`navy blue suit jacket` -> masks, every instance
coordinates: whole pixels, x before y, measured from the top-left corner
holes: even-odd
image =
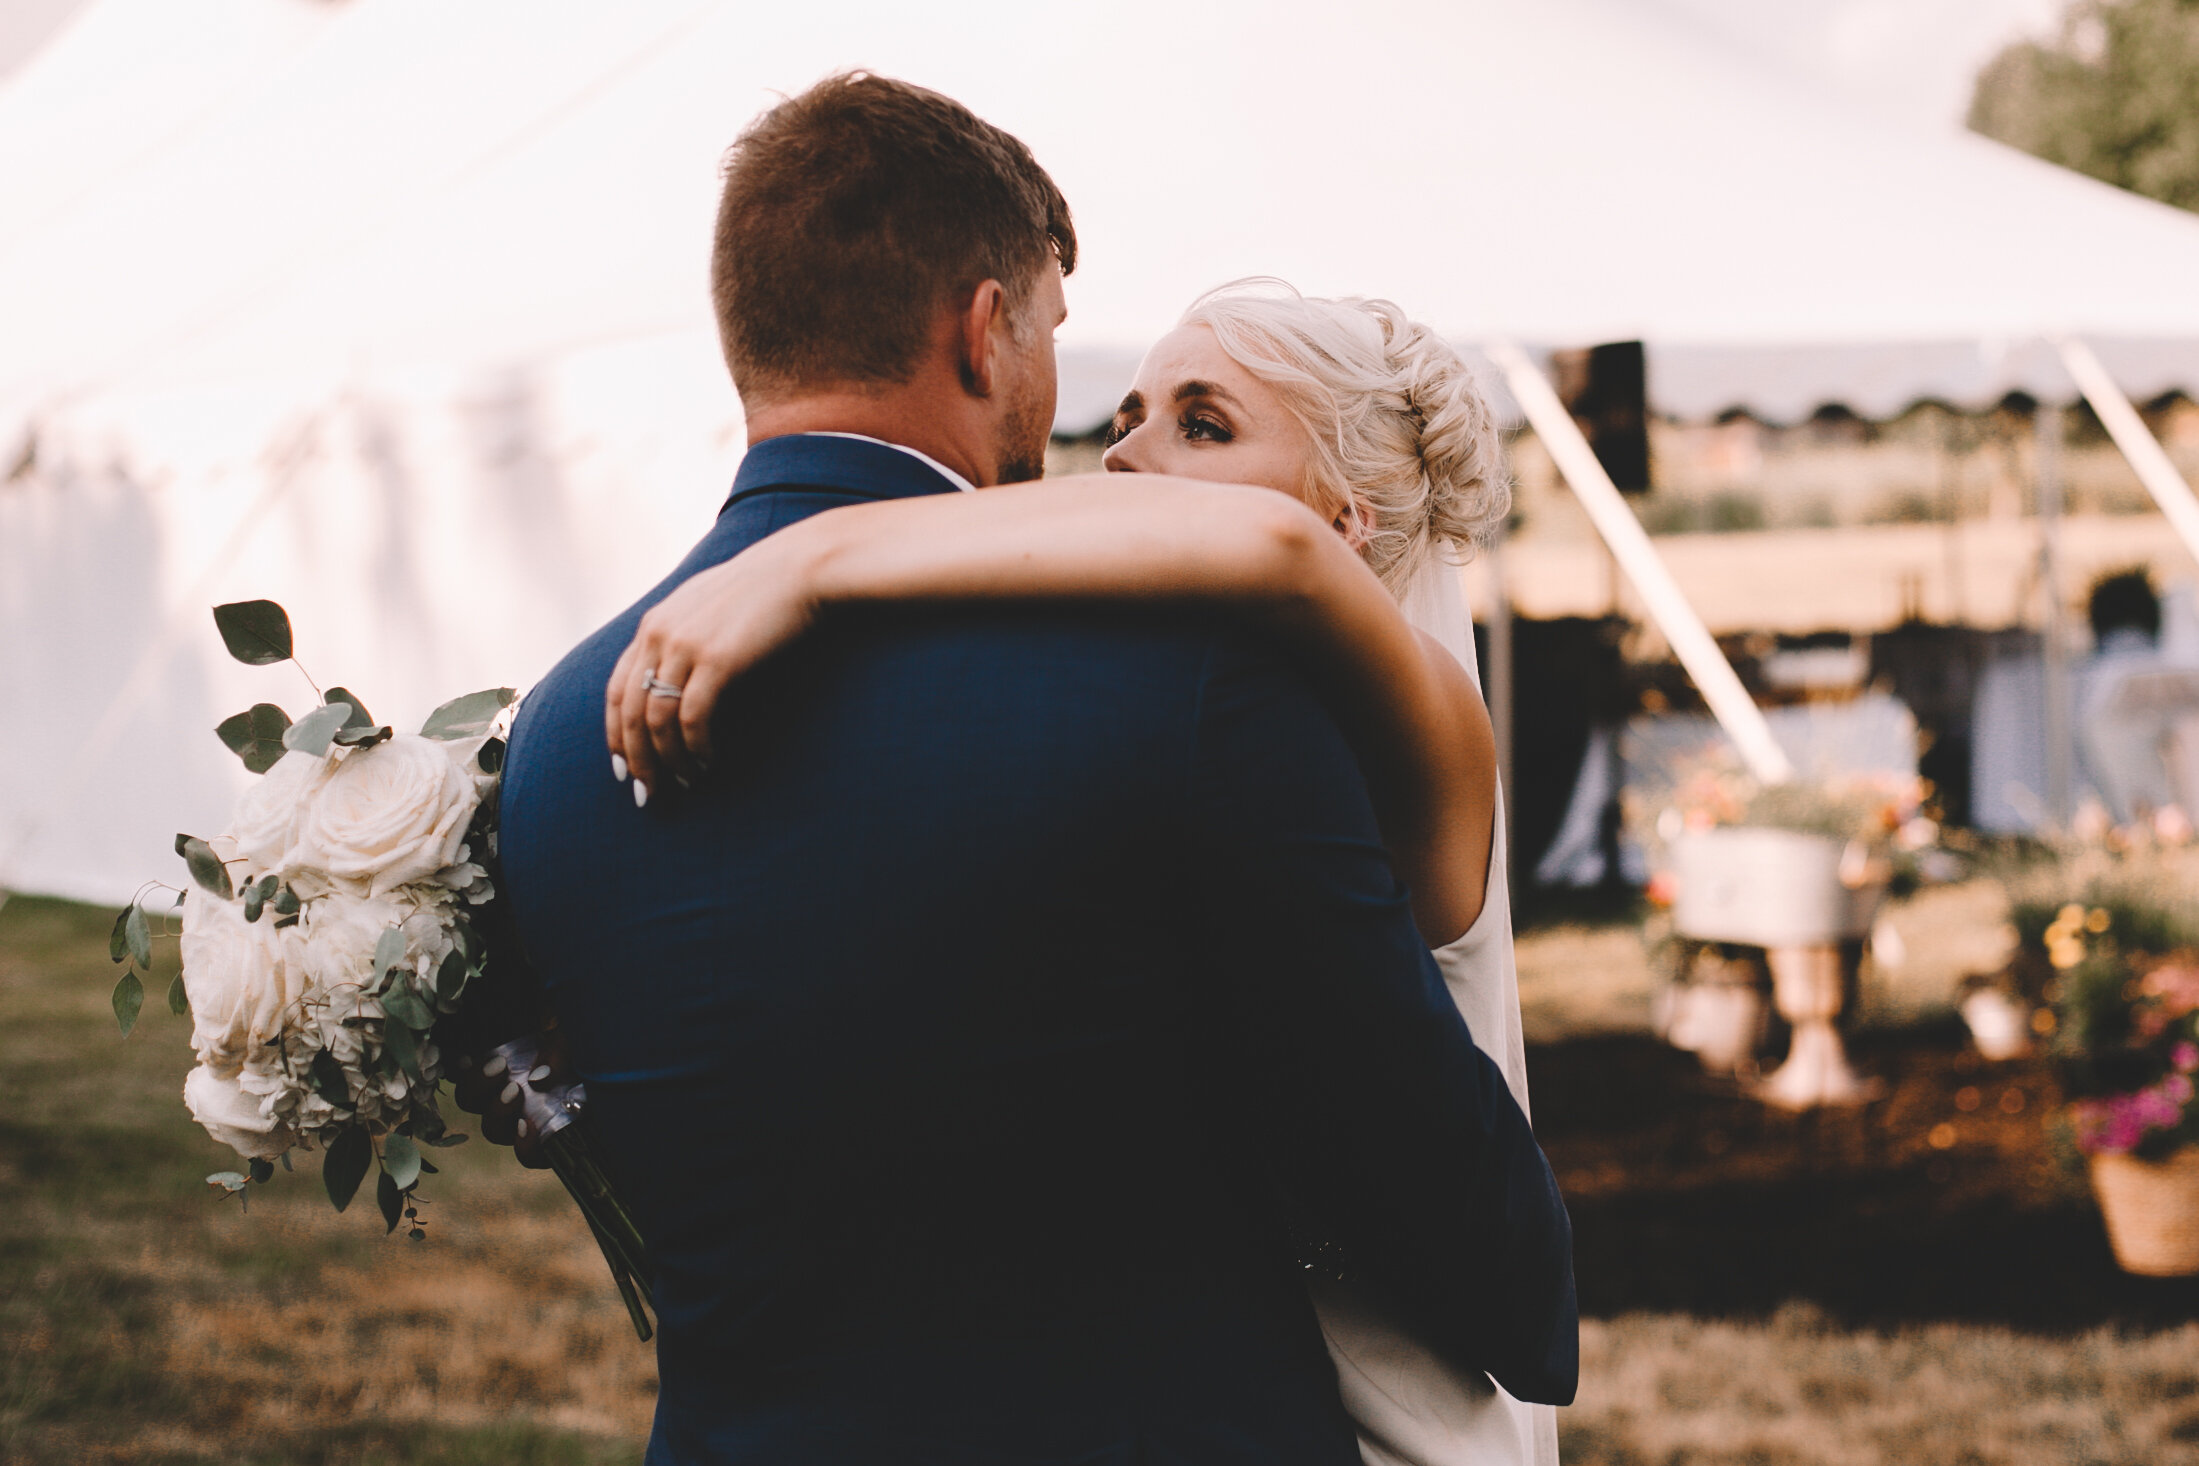
[[[1164,1462],[1347,1466],[1359,1459],[1292,1250],[1291,1230],[1310,1228],[1390,1293],[1421,1338],[1533,1400],[1570,1400],[1577,1363],[1568,1229],[1551,1174],[1497,1071],[1473,1045],[1419,937],[1383,851],[1358,770],[1334,724],[1286,663],[1254,638],[1181,614],[1001,607],[849,615],[731,691],[717,718],[717,770],[690,794],[638,809],[607,767],[604,683],[642,613],[680,581],[797,519],[836,505],[951,490],[911,455],[865,441],[800,435],[754,446],[715,527],[665,583],[570,654],[528,697],[511,740],[503,787],[502,868],[520,939],[549,987],[592,1101],[588,1121],[616,1157],[658,1266],[660,1394],[651,1463]]]

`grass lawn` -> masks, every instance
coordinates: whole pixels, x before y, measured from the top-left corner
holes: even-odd
[[[313,1160],[253,1192],[249,1214],[213,1195],[203,1176],[237,1165],[182,1110],[179,1087],[190,1062],[186,1025],[161,1002],[174,957],[168,942],[136,1033],[120,1038],[106,996],[116,975],[103,950],[110,913],[60,902],[17,897],[0,910],[0,1191],[10,1202],[0,1213],[0,1460],[25,1464],[98,1462],[489,1466],[587,1466],[638,1461],[655,1392],[654,1355],[634,1337],[591,1240],[554,1180],[479,1142],[434,1154],[445,1173],[428,1181],[427,1242],[386,1237],[368,1196],[339,1217],[329,1206]]]
[[[1548,1034],[1531,1054],[1538,1124],[1575,1213],[1584,1325],[1582,1398],[1560,1418],[1569,1466],[2199,1464],[2199,1282],[2144,1282],[2115,1272],[2087,1197],[2048,1162],[2037,1124],[2053,1084],[2036,1064],[1984,1065],[1948,1030],[1927,1025],[1863,1035],[1858,1061],[1895,1081],[1887,1098],[1863,1112],[1799,1118],[1770,1115],[1642,1036]],[[107,912],[20,897],[0,909],[0,1283],[0,1461],[478,1466],[579,1466],[638,1461],[656,1386],[652,1353],[637,1343],[584,1228],[553,1180],[478,1142],[437,1154],[424,1244],[386,1237],[368,1202],[333,1214],[312,1163],[254,1191],[249,1215],[214,1197],[202,1178],[236,1162],[189,1121],[180,1103],[188,1036],[160,1000],[172,965],[156,974],[138,1033],[121,1040],[108,1007]]]

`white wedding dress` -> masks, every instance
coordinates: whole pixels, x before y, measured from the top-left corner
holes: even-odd
[[[1400,1330],[1351,1281],[1321,1280],[1312,1284],[1312,1295],[1338,1375],[1343,1402],[1359,1430],[1362,1458],[1370,1466],[1556,1466],[1558,1456],[1555,1408],[1516,1401],[1482,1373],[1450,1368]],[[1529,1107],[1506,866],[1507,843],[1500,800],[1483,911],[1468,932],[1434,954],[1448,987],[1477,1044],[1497,1063],[1523,1112]],[[1416,575],[1402,604],[1409,621],[1451,650],[1479,685],[1478,666],[1457,568],[1437,556]]]

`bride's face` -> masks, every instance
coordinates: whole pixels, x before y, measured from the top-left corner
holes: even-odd
[[[1160,473],[1205,480],[1270,487],[1304,500],[1310,484],[1313,455],[1309,435],[1272,389],[1224,352],[1207,326],[1193,325],[1179,328],[1153,345],[1113,420],[1103,461],[1108,471]]]

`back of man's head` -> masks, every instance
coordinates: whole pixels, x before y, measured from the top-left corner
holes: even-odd
[[[1068,207],[1060,191],[1020,141],[941,94],[888,78],[854,72],[831,77],[763,114],[742,134],[729,155],[713,253],[713,293],[723,349],[737,388],[749,406],[817,390],[907,382],[917,365],[940,313],[986,279],[998,280],[1010,305],[1020,314],[1043,268],[1073,269],[1077,245]]]

